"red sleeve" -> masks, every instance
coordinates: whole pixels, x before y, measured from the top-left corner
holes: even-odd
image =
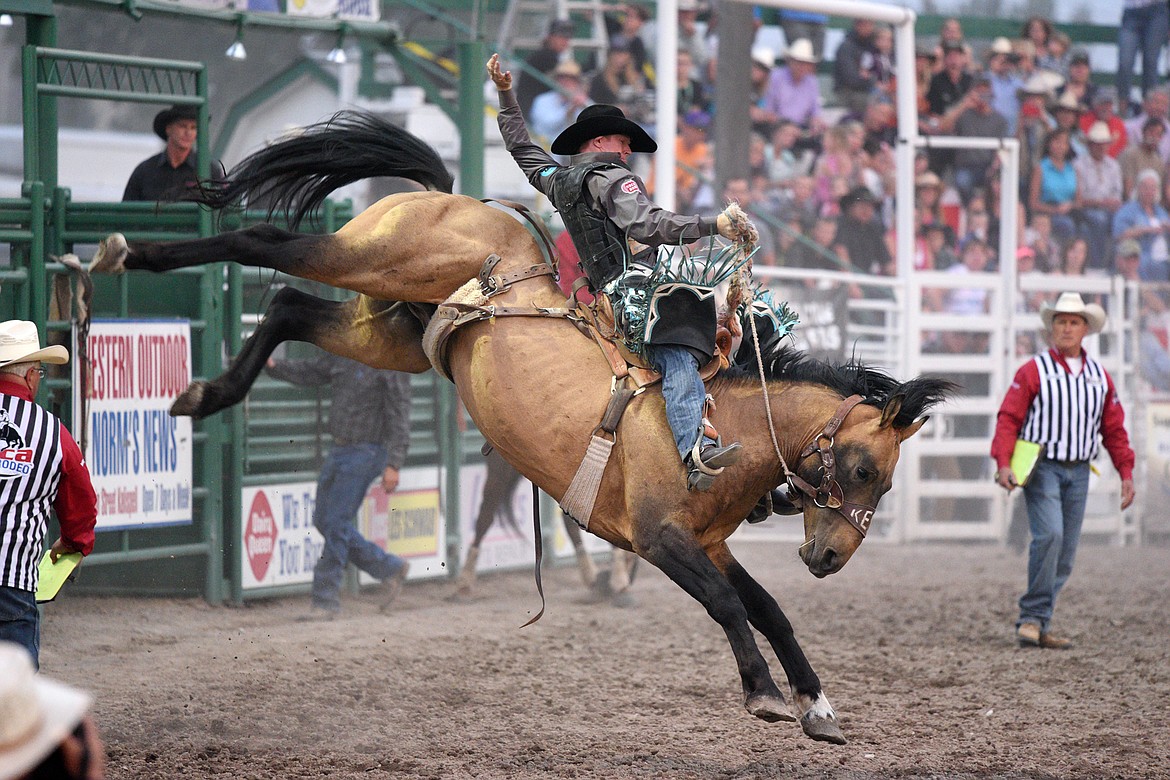
[[[1023,426],[1028,411],[1039,389],[1039,371],[1034,360],[1030,360],[1018,369],[998,412],[995,430],[990,453],[999,468],[1009,466],[1016,441]]]
[[[87,556],[92,551],[94,544],[97,513],[96,495],[79,447],[62,423],[60,430],[63,459],[61,479],[53,505],[60,523],[62,540],[71,548]]]
[[[1135,455],[1130,444],[1125,426],[1125,414],[1110,376],[1106,374],[1108,388],[1102,420],[1101,429],[1103,443],[1122,480],[1132,480],[1135,460]]]

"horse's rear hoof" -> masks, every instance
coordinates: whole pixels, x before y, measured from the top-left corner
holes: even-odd
[[[801,720],[802,729],[806,735],[815,740],[841,745],[847,742],[842,732],[834,718],[810,717],[807,713]]]
[[[781,721],[792,722],[796,720],[782,695],[778,694],[756,694],[748,697],[744,706],[751,715],[767,722],[777,722]]]
[[[200,419],[205,416],[201,408],[206,394],[206,382],[192,382],[186,390],[175,399],[170,409],[170,415],[175,416],[189,416],[195,419]]]
[[[98,250],[90,264],[89,273],[121,273],[125,271],[125,263],[128,253],[128,246],[124,236],[119,233],[115,233],[100,242]]]
[[[459,604],[464,603],[469,603],[475,600],[473,590],[469,587],[463,587],[461,586],[454,591],[445,598],[446,602]]]

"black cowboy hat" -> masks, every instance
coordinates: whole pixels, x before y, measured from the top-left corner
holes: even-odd
[[[630,138],[632,152],[654,153],[657,149],[657,144],[642,127],[625,117],[621,109],[616,106],[605,104],[594,104],[583,109],[575,122],[559,134],[553,143],[551,149],[552,153],[562,155],[575,155],[584,143],[594,138],[610,135],[624,135]]]
[[[869,188],[863,185],[857,185],[839,198],[839,207],[843,212],[851,205],[855,203],[869,203],[876,206],[880,205],[880,201],[872,192]]]
[[[198,120],[198,107],[191,105],[174,105],[158,113],[154,118],[152,127],[155,134],[165,141],[166,137],[166,127],[172,122],[183,119]]]

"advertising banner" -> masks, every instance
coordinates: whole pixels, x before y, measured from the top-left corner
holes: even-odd
[[[323,539],[312,523],[316,494],[316,481],[307,481],[245,488],[241,492],[242,538],[239,545],[242,572],[241,585],[244,590],[311,583],[314,568],[323,548]],[[380,547],[410,560],[412,565],[410,580],[445,575],[445,531],[438,490],[438,470],[434,468],[405,469],[401,474],[399,488],[388,496],[377,482],[371,486],[358,513],[357,529],[368,539]],[[371,583],[373,579],[363,575],[361,583]]]
[[[192,523],[193,437],[190,417],[171,417],[169,407],[191,382],[191,340],[188,320],[93,320],[88,335],[89,387],[84,387],[74,360],[73,434],[80,440],[79,431],[87,430],[85,457],[98,499],[98,530]]]

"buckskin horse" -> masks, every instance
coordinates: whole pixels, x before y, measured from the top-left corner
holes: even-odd
[[[263,224],[205,239],[163,243],[131,241],[116,233],[103,242],[90,268],[94,271],[163,271],[221,260],[268,268],[355,291],[359,297],[335,304],[286,288],[274,297],[266,318],[222,377],[194,384],[173,404],[172,413],[202,417],[241,400],[273,348],[282,340],[301,340],[379,368],[421,372],[432,366],[422,346],[424,328],[415,313],[442,303],[493,260],[483,286],[494,293],[475,320],[451,334],[445,359],[460,396],[483,435],[516,469],[559,502],[564,497],[610,398],[614,376],[610,363],[569,318],[551,315],[566,305],[532,233],[513,215],[469,197],[450,194],[452,180],[436,153],[422,141],[383,120],[363,114],[344,114],[263,149],[240,163],[222,189],[201,192],[198,199],[216,209],[244,199],[268,203],[296,225],[340,185],[372,176],[399,176],[420,183],[429,191],[392,195],[376,202],[332,235],[306,235]],[[753,626],[769,641],[787,676],[804,732],[815,740],[845,743],[833,709],[778,603],[737,563],[726,541],[761,497],[786,480],[803,505],[804,541],[797,554],[815,577],[839,572],[860,545],[880,497],[889,490],[902,443],[921,428],[926,410],[945,399],[955,388],[943,380],[921,377],[902,383],[857,362],[828,366],[784,348],[763,356],[758,373],[725,371],[708,382],[722,435],[744,444],[744,456],[705,493],[691,492],[665,417],[662,395],[654,386],[633,398],[621,420],[588,526],[590,532],[649,561],[698,601],[725,631],[740,675],[746,710],[763,721],[796,721],[751,633]]]

